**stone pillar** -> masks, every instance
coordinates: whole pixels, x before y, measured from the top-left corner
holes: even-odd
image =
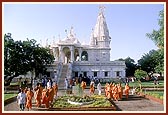
[[[80,47],[79,52],[79,61],[81,61],[81,55],[82,51]]]
[[[59,61],[59,51],[57,47],[55,50],[56,51],[55,54],[55,60],[58,61]]]
[[[112,77],[115,78],[116,76],[116,72],[114,71],[112,71]]]
[[[125,71],[123,68],[122,72],[122,76],[120,77],[124,78],[126,76]]]
[[[71,62],[75,61],[74,60],[74,50],[72,46],[70,50],[71,50]]]
[[[59,61],[62,62],[63,62],[63,52],[62,47],[59,47]]]
[[[71,50],[71,60],[73,63],[74,59],[74,52],[75,51]]]
[[[102,71],[103,72],[101,68],[100,68],[98,76],[98,78],[105,77],[102,75]]]

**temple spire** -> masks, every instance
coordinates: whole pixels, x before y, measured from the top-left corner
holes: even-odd
[[[96,24],[93,32],[93,36],[91,35],[92,37],[92,42],[91,42],[93,46],[94,42],[93,41],[97,41],[95,45],[98,45],[98,47],[109,47],[110,40],[109,31],[107,25],[106,20],[104,16],[105,5],[104,7],[104,5],[100,5],[99,8],[99,13],[98,15]]]
[[[104,5],[100,5],[99,8],[100,12],[99,10],[99,13],[103,13],[104,15],[105,6]]]

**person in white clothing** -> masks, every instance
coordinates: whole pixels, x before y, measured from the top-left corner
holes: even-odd
[[[51,88],[52,86],[51,80],[49,79],[47,83],[47,89]]]
[[[101,84],[100,81],[97,85],[98,95],[101,95]]]
[[[21,112],[22,111],[24,111],[26,102],[26,94],[25,94],[23,89],[21,89],[21,91],[17,96],[17,103],[19,104]]]

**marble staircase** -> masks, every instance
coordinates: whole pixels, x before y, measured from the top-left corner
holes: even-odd
[[[58,82],[58,89],[64,89],[64,85],[65,87],[64,82],[66,75],[67,77],[68,65],[67,64],[64,64],[62,68],[61,74]]]

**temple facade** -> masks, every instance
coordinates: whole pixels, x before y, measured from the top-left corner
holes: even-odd
[[[61,77],[62,72],[59,73],[59,70],[63,71],[64,66],[63,65],[67,66],[66,72],[63,73],[69,78],[73,77],[86,76],[101,78],[114,78],[119,77],[124,78],[125,76],[125,72],[126,66],[124,61],[110,61],[110,53],[111,49],[110,47],[111,37],[109,36],[109,32],[105,18],[103,8],[100,8],[99,14],[98,15],[96,24],[90,36],[90,42],[88,45],[84,45],[80,43],[80,41],[76,38],[73,27],[72,26],[70,30],[68,33],[66,38],[58,41],[57,43],[53,43],[53,44],[54,45],[50,46],[51,50],[52,51],[55,58],[55,62],[49,67],[48,68],[48,73],[49,71],[51,76],[52,76],[54,71],[57,71],[57,75],[58,73]],[[112,50],[116,50],[118,49],[114,49]]]

